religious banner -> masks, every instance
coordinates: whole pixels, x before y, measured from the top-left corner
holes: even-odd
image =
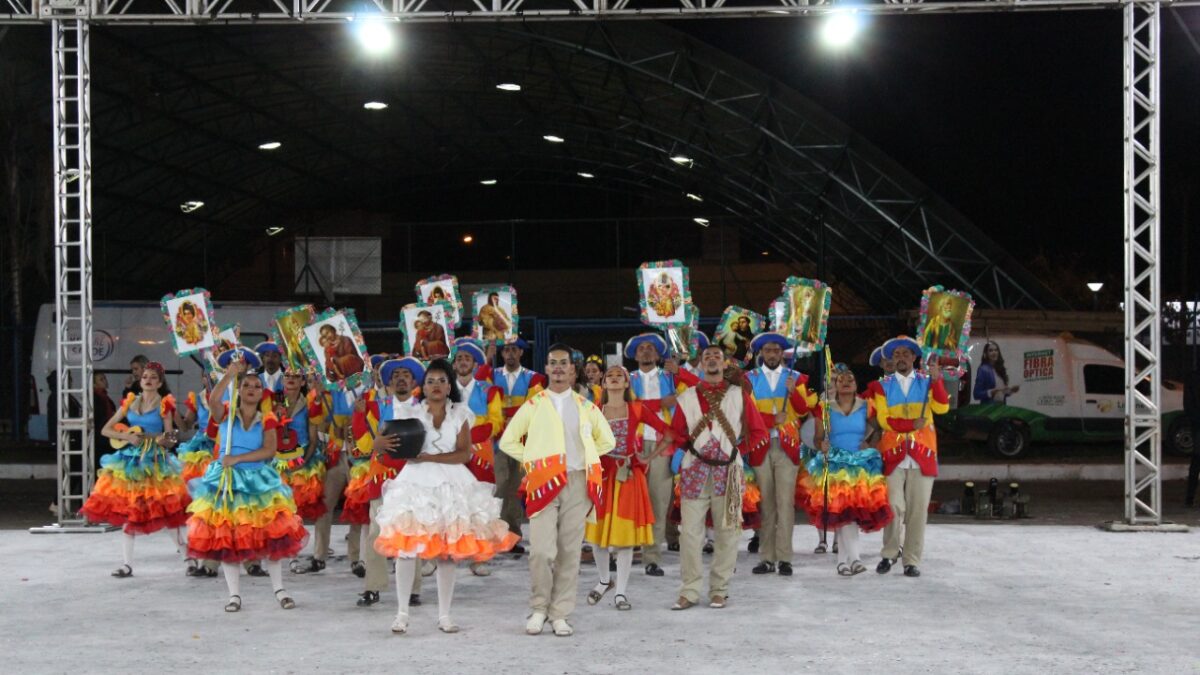
[[[756,334],[762,331],[767,323],[764,316],[756,312],[737,306],[729,306],[723,312],[717,326],[714,337],[716,344],[720,345],[725,352],[726,356],[742,363],[749,363],[753,357],[750,344]]]
[[[815,279],[793,277],[788,278],[784,283],[783,288],[787,301],[787,315],[785,321],[786,330],[782,332],[794,341],[800,351],[814,352],[824,348],[828,329],[828,321],[832,299],[832,290],[827,284]]]
[[[172,336],[172,345],[177,355],[182,356],[210,349],[216,344],[217,340],[210,294],[205,288],[183,289],[174,294],[167,294],[160,300],[160,307],[165,321]]]
[[[664,331],[671,354],[683,360],[688,360],[696,357],[699,344],[698,334],[699,330],[699,309],[694,305],[689,304],[685,310],[689,322],[683,326],[668,326]]]
[[[459,326],[462,320],[463,305],[457,277],[453,275],[439,275],[418,281],[415,288],[418,304],[431,305],[440,302],[445,302],[449,304],[450,311],[447,317],[447,326],[451,332]]]
[[[330,308],[313,318],[313,322],[304,327],[301,339],[301,348],[305,356],[323,378],[329,386],[341,389],[354,389],[365,381],[370,369],[366,346],[352,309],[337,310]]]
[[[917,336],[917,342],[922,348],[925,359],[931,356],[954,359],[961,363],[966,360],[966,348],[971,328],[971,317],[974,305],[973,298],[966,292],[944,288],[940,286],[933,286],[925,290],[921,298]]]
[[[770,303],[767,314],[770,330],[786,334],[788,330],[788,324],[789,316],[788,307],[789,305],[786,291]]]
[[[474,322],[472,334],[474,338],[491,344],[500,345],[517,337],[519,323],[517,290],[511,286],[497,286],[480,289],[472,295],[472,312]]]
[[[304,304],[280,312],[275,315],[272,330],[272,336],[283,352],[285,369],[303,370],[307,363],[301,344],[304,328],[312,322],[316,314],[315,306],[309,304]]]
[[[688,326],[686,307],[692,304],[688,268],[679,260],[661,261],[644,263],[637,269],[637,276],[640,296],[639,301],[642,322],[651,326]]]
[[[401,328],[405,337],[405,353],[423,361],[428,361],[439,358],[448,358],[450,354],[451,332],[448,318],[452,310],[446,301],[429,304],[412,303],[401,308]]]

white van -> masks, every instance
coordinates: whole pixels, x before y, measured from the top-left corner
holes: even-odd
[[[107,375],[109,397],[119,406],[121,392],[130,370],[130,361],[139,354],[163,364],[171,391],[181,398],[184,393],[199,389],[202,366],[198,358],[178,357],[172,347],[169,334],[158,303],[134,302],[103,302],[94,304],[92,321],[93,329],[93,372]],[[48,440],[46,405],[50,391],[46,378],[56,369],[56,318],[54,305],[44,303],[39,310],[32,351],[31,374],[37,392],[36,413],[29,418],[28,436],[35,440]],[[287,307],[268,303],[214,303],[215,314],[220,325],[241,324],[241,343],[252,346],[268,339],[274,316]]]
[[[1120,441],[1124,434],[1124,361],[1093,343],[1064,334],[994,333],[986,337],[972,337],[968,344],[969,368],[961,381],[959,405],[938,422],[938,428],[974,440],[986,440],[991,451],[1009,459],[1027,454],[1030,442],[1057,441],[1073,443]],[[1165,450],[1190,455],[1193,441],[1189,422],[1182,414],[1182,384],[1166,380],[1161,391],[1162,420]],[[996,393],[993,400],[987,400],[987,374],[980,382],[980,369],[986,342],[996,343],[1006,371],[1009,394]],[[995,387],[1005,387],[1001,378],[996,377]]]

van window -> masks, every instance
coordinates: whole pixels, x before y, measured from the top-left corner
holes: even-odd
[[[1124,368],[1106,365],[1084,365],[1084,380],[1085,392],[1089,394],[1124,395]]]

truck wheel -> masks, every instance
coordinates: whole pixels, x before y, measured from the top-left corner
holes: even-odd
[[[1190,419],[1181,415],[1172,422],[1168,430],[1164,444],[1167,450],[1173,454],[1189,456],[1193,453],[1195,440]]]
[[[988,448],[995,455],[1010,459],[1014,459],[1027,454],[1030,442],[1029,431],[1022,425],[1016,424],[1009,420],[1002,420],[995,423],[988,437]]]

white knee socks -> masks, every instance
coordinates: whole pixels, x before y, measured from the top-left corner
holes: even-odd
[[[241,568],[239,564],[235,563],[222,562],[221,567],[229,592],[230,596],[240,596],[240,578]]]
[[[599,577],[600,584],[608,584],[610,581],[610,553],[607,548],[596,545],[592,545],[592,550]]]
[[[857,523],[849,523],[842,526],[837,529],[837,538],[839,546],[836,560],[840,563],[850,564],[857,560],[860,560],[859,543],[859,531]]]
[[[615,592],[616,595],[625,595],[632,567],[633,553],[633,548],[629,547],[617,549],[616,555],[617,573]],[[607,562],[605,568],[607,575]]]
[[[134,552],[134,535],[127,533],[123,533],[123,562],[132,569],[132,565]]]
[[[395,574],[398,609],[398,614],[408,616],[410,592],[417,573],[418,561],[414,558],[406,558],[396,557],[395,562]]]
[[[269,576],[273,590],[276,592],[283,589],[282,574],[282,560],[271,560],[266,562],[264,566]]]
[[[449,560],[438,560],[436,573],[438,593],[439,621],[445,620],[449,624],[450,612],[456,578],[456,564]]]

